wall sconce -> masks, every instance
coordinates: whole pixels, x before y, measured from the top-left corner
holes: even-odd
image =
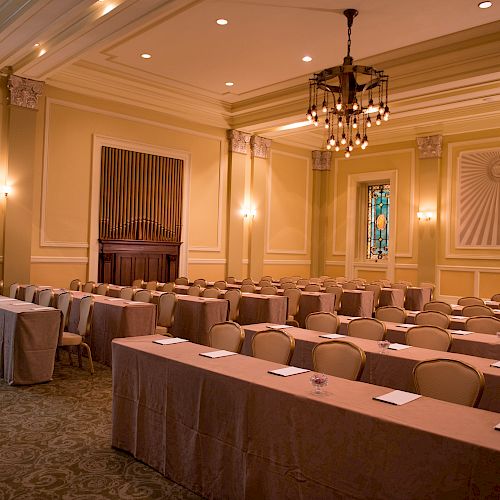
[[[4,185],[0,187],[0,192],[4,194],[5,198],[6,197],[12,192],[12,187],[7,185]]]
[[[434,213],[429,211],[427,212],[419,212],[421,211],[417,212],[417,217],[419,221],[429,221],[434,218]]]
[[[245,207],[241,209],[241,214],[243,218],[249,218],[253,219],[256,215],[256,210],[255,208]]]

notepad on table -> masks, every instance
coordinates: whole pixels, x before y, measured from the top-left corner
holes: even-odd
[[[235,355],[238,353],[224,350],[218,350],[216,351],[207,352],[203,353],[199,353],[201,357],[202,356],[212,358],[218,358]]]
[[[292,327],[292,325],[280,324],[270,324],[265,326],[268,328],[277,329],[293,328]]]
[[[500,431],[500,423],[498,424],[493,428],[496,430]]]
[[[380,396],[372,398],[375,400],[381,401],[387,403],[400,406],[410,402],[417,399],[421,397],[421,395],[416,394],[398,390],[396,390]]]
[[[413,324],[409,324],[403,323],[405,324],[399,324],[396,326],[403,328],[408,328],[406,329],[412,328],[418,325]]]
[[[175,337],[174,338],[170,338],[153,340],[153,344],[154,343],[162,345],[167,345],[179,343],[188,342],[188,341],[189,340],[181,338]]]
[[[450,317],[452,318],[450,319],[464,319],[467,317],[458,315],[454,315]]]
[[[411,346],[403,344],[397,343],[391,343],[388,348],[388,349],[395,350],[402,350],[410,348]]]
[[[309,372],[310,370],[294,367],[284,367],[286,368],[282,368],[268,371],[268,373],[286,377],[302,373]]]
[[[54,308],[50,307],[41,306],[33,308],[33,309],[37,311],[46,310],[54,310]]]
[[[347,337],[345,335],[333,333],[334,334],[323,334],[318,336],[320,337],[330,339],[335,339]]]
[[[457,335],[462,335],[460,336],[469,335],[473,333],[474,332],[462,330],[450,330],[451,333]]]
[[[497,361],[493,363],[489,366],[493,367],[500,368],[500,361]]]

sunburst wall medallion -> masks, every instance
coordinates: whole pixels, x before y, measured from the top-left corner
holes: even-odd
[[[456,238],[458,247],[491,247],[500,246],[500,148],[469,152],[460,154],[458,164],[457,209],[457,231]]]

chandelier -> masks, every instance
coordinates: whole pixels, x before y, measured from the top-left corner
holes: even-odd
[[[376,126],[389,119],[388,92],[388,77],[384,72],[368,66],[353,65],[353,59],[350,54],[351,42],[351,30],[354,19],[359,12],[354,9],[348,9],[343,12],[347,19],[348,33],[347,54],[344,58],[343,65],[329,68],[315,74],[309,81],[309,105],[306,116],[311,123],[316,126],[320,125],[319,113],[323,112],[324,118],[323,125],[327,130],[326,149],[338,151],[344,149],[344,157],[349,158],[354,147],[359,146],[364,150],[368,145],[367,129],[372,127],[373,121]]]

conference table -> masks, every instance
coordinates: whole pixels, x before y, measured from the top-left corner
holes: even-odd
[[[284,366],[275,363],[240,355],[212,359],[200,355],[214,349],[187,342],[171,345],[156,345],[152,337],[138,337],[113,341],[113,385],[112,446],[126,451],[174,481],[207,498],[300,498],[304,500],[330,498],[418,499],[427,498],[495,498],[500,487],[500,433],[493,428],[500,423],[500,414],[422,397],[400,407],[372,399],[391,392],[385,387],[330,377],[326,392],[318,396],[312,393],[309,372],[283,378],[267,372]]]
[[[361,381],[400,390],[413,392],[414,388],[412,370],[418,362],[429,359],[441,358],[461,360],[475,367],[484,373],[486,385],[478,407],[491,411],[500,412],[500,369],[490,366],[495,360],[460,354],[413,347],[401,350],[388,350],[382,354],[376,341],[346,336],[337,340],[351,342],[365,351],[366,355],[366,364],[362,374]],[[321,337],[322,332],[291,327],[283,330],[295,339],[295,348],[290,365],[308,369],[313,369],[312,351],[315,346],[331,340]],[[245,336],[242,353],[251,356],[251,342],[255,333],[268,328],[270,324],[263,324],[244,326]]]
[[[305,327],[305,320],[309,314],[316,312],[328,312],[335,313],[335,294],[331,293],[317,292],[308,292],[302,291],[299,303],[299,310],[295,318],[301,327]]]
[[[339,312],[340,314],[348,316],[372,317],[373,309],[374,294],[373,291],[359,290],[343,290],[341,301],[341,306]]]
[[[242,293],[239,308],[239,314],[238,323],[242,325],[250,324],[258,322],[269,322],[282,324],[286,322],[288,306],[288,297],[277,295],[270,295],[251,293]]]
[[[59,310],[1,296],[0,301],[0,375],[9,385],[20,384],[32,384],[50,381],[53,374],[55,355],[58,343],[62,315]]]

